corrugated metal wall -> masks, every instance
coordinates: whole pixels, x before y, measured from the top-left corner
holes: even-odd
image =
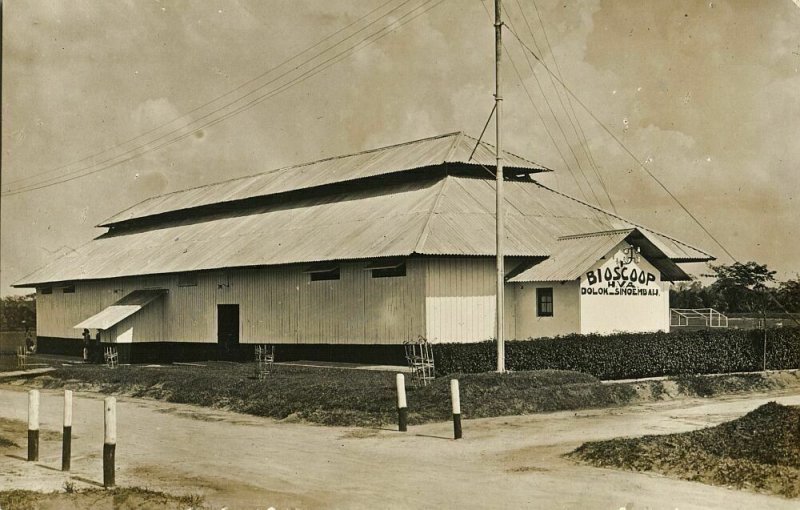
[[[75,284],[76,292],[72,293],[63,293],[63,288],[55,286],[52,290],[52,294],[43,294],[38,291],[36,297],[37,317],[37,335],[64,338],[81,338],[82,331],[73,329],[73,326],[109,306],[134,290],[151,287],[159,287],[161,283],[158,278],[148,277],[122,280],[79,282]]]
[[[432,342],[475,342],[494,338],[495,304],[495,263],[493,258],[434,258],[426,259],[427,275],[425,288],[426,304],[426,338]]]
[[[240,343],[397,344],[423,336],[433,342],[475,342],[494,338],[495,296],[495,263],[493,258],[442,258],[408,259],[406,277],[374,279],[365,268],[366,262],[341,263],[340,280],[312,282],[303,265],[197,273],[195,286],[178,286],[178,275],[76,283],[76,293],[64,295],[59,287],[48,295],[37,295],[38,332],[40,336],[80,338],[80,331],[72,329],[73,325],[100,311],[134,290],[148,288],[167,288],[169,293],[123,322],[108,335],[122,335],[132,328],[131,341],[217,342],[217,304],[236,304],[240,305]],[[523,338],[563,334],[579,330],[577,285],[546,284],[557,288],[555,318],[536,318],[534,284],[506,284],[506,339]]]
[[[143,309],[122,321],[112,328],[108,333],[103,336],[103,341],[110,341],[121,343],[151,342],[155,339],[160,339],[164,338],[164,330],[165,326],[164,315],[164,308],[165,298],[163,296],[150,303]]]
[[[75,294],[64,294],[57,288],[49,295],[37,294],[37,335],[51,337],[80,338],[82,332],[71,327],[100,311],[134,290],[148,288],[165,288],[169,293],[115,328],[120,335],[133,326],[133,341],[217,342],[217,304],[240,304],[240,343],[253,343],[397,344],[425,334],[425,267],[423,261],[412,259],[407,261],[407,276],[391,278],[372,278],[370,271],[364,270],[366,262],[342,263],[340,280],[311,282],[302,265],[293,266],[197,273],[196,286],[178,286],[178,275],[160,276],[77,283]]]

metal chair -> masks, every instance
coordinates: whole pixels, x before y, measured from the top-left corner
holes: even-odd
[[[118,365],[118,352],[116,347],[106,347],[104,355],[105,362],[108,368],[116,368]]]
[[[435,365],[432,346],[425,338],[421,337],[415,342],[405,342],[405,348],[406,360],[412,372],[412,379],[415,385],[426,385],[435,378]]]
[[[261,380],[265,379],[270,374],[272,370],[275,357],[275,349],[274,345],[255,345],[255,355],[257,366],[257,377]]]
[[[27,352],[25,346],[18,346],[16,350],[17,367],[25,370],[27,363]]]

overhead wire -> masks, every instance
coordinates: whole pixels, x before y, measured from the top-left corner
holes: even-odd
[[[271,73],[315,48],[364,20],[395,0],[388,0],[347,25],[339,29],[296,54],[286,59],[262,73],[242,83],[236,87],[201,104],[167,122],[158,125],[136,136],[101,150],[47,171],[26,176],[3,183],[12,184],[43,176],[85,161],[119,148],[168,126],[173,123],[213,104],[218,101],[267,76]]]
[[[568,95],[566,96],[569,109],[567,109],[562,98],[562,92],[556,85],[552,77],[547,74],[551,85],[557,96],[559,103],[571,126],[579,145],[586,156],[587,161],[603,191],[607,200],[615,212],[616,210],[615,205],[608,191],[607,187],[595,161],[579,119]],[[534,0],[532,2],[533,6],[540,24],[548,51],[559,75],[561,77],[561,71],[549,40],[544,22]],[[518,9],[531,36],[534,46],[543,54],[536,40],[535,33],[519,0],[515,0]],[[574,121],[570,115],[571,111]]]
[[[528,52],[541,63],[542,67],[548,71],[559,83],[576,101],[633,160],[668,194],[701,229],[733,260],[736,260],[727,249],[705,227],[683,204],[666,186],[662,181],[657,178],[621,140],[588,108],[582,100],[571,91],[562,80],[560,80],[538,56],[538,55],[525,44],[514,31],[509,28],[509,32],[513,35]]]
[[[89,175],[126,162],[132,160],[186,138],[199,130],[216,124],[218,119],[212,119],[207,123],[193,128],[189,131],[155,147],[147,147],[205,119],[241,101],[245,98],[288,75],[376,23],[409,2],[411,0],[406,0],[399,5],[342,40],[306,60],[299,65],[251,91],[204,115],[132,149],[92,165],[78,169],[56,178],[54,183],[52,178],[5,194],[16,194],[43,188],[60,183],[64,177],[74,175],[107,163],[112,163],[106,166],[102,166],[96,171],[91,171],[81,175]],[[363,42],[386,28],[386,26],[366,37],[354,45],[326,60],[316,64],[310,69],[298,77],[293,78],[276,89],[270,91],[227,114],[222,114],[224,119],[247,109],[257,100],[272,95],[274,91],[282,92],[287,85],[291,86],[304,80],[308,73],[316,74],[315,70],[324,64],[355,48]],[[141,150],[143,152],[113,163],[116,159]]]
[[[470,154],[468,161],[472,161],[474,155],[481,142],[482,139],[496,110],[497,104],[496,106],[496,102],[493,106],[491,111],[476,142],[475,146]]]
[[[587,176],[580,159],[576,153],[568,137],[561,121],[555,111],[535,71],[535,67],[526,53],[522,52],[526,61],[548,109],[554,120],[563,138],[566,145],[573,157],[577,166],[581,176],[594,200],[598,205],[601,203],[600,199]],[[513,28],[513,23],[508,15],[506,24],[509,28]],[[513,57],[509,55],[509,60],[513,60]]]
[[[488,126],[496,111],[497,104],[495,103],[479,136],[467,162],[473,161],[473,157],[477,149],[482,142],[483,135],[484,135]],[[503,197],[504,203],[510,206],[522,215],[524,213],[509,199],[508,195]],[[490,175],[496,179],[497,175],[496,170],[494,172],[485,165],[476,161],[476,163]]]
[[[548,127],[540,110],[533,98],[518,68],[504,42],[503,45],[503,51],[508,58],[521,85],[527,97],[537,116],[541,121],[547,135],[576,185],[578,192],[588,201],[588,197],[579,182],[576,175],[572,169],[560,147],[552,133]],[[482,0],[479,0],[491,22],[492,16],[488,9]]]
[[[555,92],[562,110],[568,121],[572,127],[578,141],[578,143],[585,152],[571,118],[551,77],[550,82]],[[517,7],[531,36],[531,40],[536,50],[542,53],[533,30],[529,22],[519,1],[520,0],[516,0]],[[544,89],[539,82],[538,78],[535,74],[535,68],[531,64],[527,55],[523,52],[531,72],[534,77],[537,81],[542,96],[546,98]],[[509,19],[508,25],[513,28],[513,25],[510,20],[511,10],[506,8],[506,12]],[[581,172],[588,187],[592,185],[583,173],[583,171],[581,167]],[[571,144],[563,131],[565,143],[569,146]],[[573,157],[580,166],[580,162],[573,151]],[[555,115],[551,110],[554,118],[558,122]]]
[[[711,233],[707,227],[694,215],[666,185],[647,168],[644,164],[588,107],[560,78],[556,76],[535,52],[525,44],[517,34],[509,26],[509,31],[532,56],[541,63],[542,67],[550,73],[554,78],[564,89],[601,127],[637,164],[640,168],[662,188],[673,200],[700,228],[733,262],[742,264],[719,239]],[[768,294],[771,300],[775,303],[795,322],[800,326],[800,320],[796,317],[779,301],[770,292]]]
[[[143,149],[158,140],[180,131],[184,128],[206,118],[228,106],[234,104],[242,99],[235,100],[220,108],[166,134],[161,136],[150,142],[108,159],[98,164],[110,163],[93,170],[84,172],[98,165],[94,165],[72,172],[67,175],[85,172],[78,175],[45,184],[38,183],[21,189],[5,192],[4,195],[12,195],[37,190],[90,175],[132,160],[187,138],[197,131],[214,125],[254,106],[321,72],[367,46],[379,40],[434,8],[445,0],[424,0],[422,3],[411,9],[388,25],[370,34],[357,43],[329,58],[316,64],[310,69],[273,90],[259,96],[229,112],[200,126],[194,127],[189,131],[154,147]],[[128,158],[117,161],[113,161],[130,153],[142,150]],[[413,13],[420,10],[427,5],[428,7],[407,19]],[[253,95],[252,91],[244,96]],[[388,12],[380,17],[387,17]],[[277,78],[268,83],[276,81]]]

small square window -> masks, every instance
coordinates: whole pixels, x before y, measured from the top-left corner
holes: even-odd
[[[196,274],[187,273],[183,273],[178,275],[178,287],[190,287],[198,285],[197,278]]]
[[[53,290],[52,287],[43,287],[40,289],[40,293],[44,295],[45,294],[52,294]]]
[[[553,288],[536,288],[537,306],[537,316],[542,317],[548,317],[553,316]]]
[[[62,288],[62,292],[66,294],[69,293],[75,293],[75,285],[70,285]]]

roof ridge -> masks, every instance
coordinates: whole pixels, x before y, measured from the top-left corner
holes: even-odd
[[[465,135],[462,131],[459,131],[454,138],[453,142],[445,158],[445,163],[447,163],[453,156],[458,147],[458,146]]]
[[[557,238],[558,241],[575,239],[579,239],[591,237],[611,236],[611,235],[623,233],[630,233],[638,228],[627,228],[625,229],[617,229],[602,231],[591,232],[561,236]]]
[[[630,224],[640,229],[663,237],[681,245],[704,254],[716,260],[716,258],[705,250],[696,247],[653,229],[637,224],[632,221],[622,217],[615,213],[610,212],[598,206],[593,205],[583,201],[565,193],[555,190],[543,184],[536,180],[531,181],[538,186],[546,190],[572,200],[577,202],[583,205]]]
[[[136,203],[103,221],[94,227],[101,227],[107,225],[108,220],[121,215],[127,211],[147,202],[177,194],[203,188],[208,188],[242,180],[288,170],[300,168],[324,162],[367,154],[383,150],[390,149],[421,142],[444,138],[457,135],[465,135],[461,130],[447,133],[374,148],[353,153],[328,157],[302,163],[294,164],[268,170],[247,175],[181,189],[148,198]]]
[[[414,248],[414,253],[419,253],[419,251],[427,240],[430,233],[430,225],[433,218],[444,194],[444,190],[451,176],[446,176],[441,179],[442,183],[437,193],[437,195],[421,233]]]
[[[553,170],[539,163],[537,163],[526,158],[518,155],[510,151],[504,149],[503,152],[528,163],[536,166],[544,170],[553,171]],[[481,139],[480,140],[462,132],[463,137],[468,138],[478,143],[486,146],[490,148],[496,155],[496,146],[489,143]]]

